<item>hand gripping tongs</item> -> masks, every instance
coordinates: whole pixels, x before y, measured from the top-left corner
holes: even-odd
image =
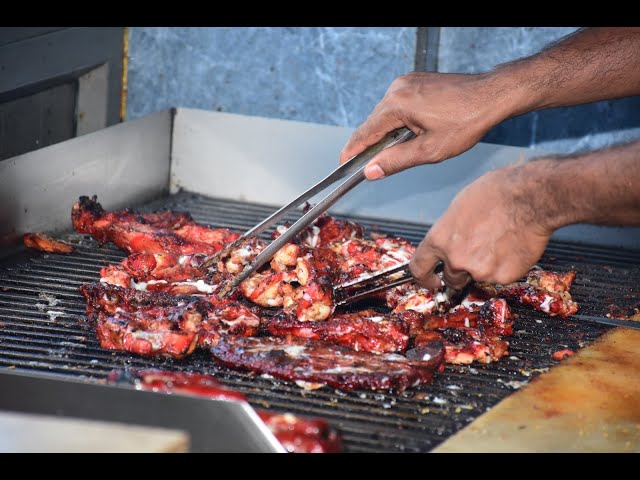
[[[255,259],[247,264],[240,273],[225,283],[218,292],[218,297],[224,297],[233,291],[237,286],[270,260],[276,252],[308,226],[333,205],[344,195],[365,179],[364,169],[368,162],[384,149],[409,140],[416,135],[410,130],[403,127],[388,134],[375,144],[369,147],[336,169],[325,178],[284,206],[263,221],[247,231],[243,235],[206,261],[201,267],[209,268],[225,257],[248,240],[259,235],[282,220],[285,215],[294,210],[309,199],[340,180],[344,180],[323,199],[301,217],[289,228],[257,255]],[[395,269],[392,273],[399,274]],[[348,287],[354,287],[353,283]]]

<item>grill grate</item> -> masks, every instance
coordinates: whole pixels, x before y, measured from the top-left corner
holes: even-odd
[[[4,261],[0,266],[0,366],[101,380],[112,368],[133,367],[152,367],[213,373],[229,386],[243,392],[254,406],[324,417],[343,433],[346,450],[352,452],[399,451],[419,452],[428,451],[553,364],[551,353],[562,348],[576,349],[585,346],[610,328],[605,326],[550,318],[529,310],[513,309],[518,316],[515,322],[509,357],[490,365],[450,366],[429,385],[412,389],[400,395],[365,392],[342,392],[325,388],[308,393],[292,384],[254,376],[215,365],[206,352],[198,352],[184,360],[152,359],[101,349],[84,316],[85,302],[78,290],[79,285],[97,280],[101,266],[121,261],[125,255],[112,245],[101,248],[88,236],[70,233],[66,238],[77,247],[73,254],[63,256],[30,251]],[[639,293],[635,286],[640,285],[640,252],[552,241],[540,263],[542,267],[560,270],[575,269],[578,273],[572,293],[581,306],[581,313],[605,315],[611,302],[625,308],[637,305]],[[143,210],[169,209],[189,211],[197,222],[244,231],[272,212],[273,207],[210,198],[188,193],[181,193],[148,204]],[[404,236],[416,244],[424,236],[427,226],[379,219],[356,219],[369,229]]]

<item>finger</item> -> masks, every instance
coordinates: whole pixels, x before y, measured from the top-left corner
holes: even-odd
[[[409,269],[417,284],[423,288],[437,289],[442,286],[442,281],[439,276],[435,273],[435,269],[441,261],[437,254],[423,241],[418,247],[409,264]]]
[[[471,282],[472,278],[468,272],[461,270],[452,270],[445,262],[443,272],[443,280],[446,285],[450,288],[454,290],[459,291],[463,290],[466,285]]]
[[[376,180],[399,172],[411,167],[423,164],[439,162],[441,159],[436,156],[436,152],[431,147],[431,140],[428,133],[424,133],[406,142],[385,149],[373,158],[366,167],[364,173],[368,180]]]
[[[388,133],[396,129],[404,126],[403,122],[387,113],[376,113],[371,116],[353,132],[350,138],[340,154],[340,164],[344,163],[381,139]]]

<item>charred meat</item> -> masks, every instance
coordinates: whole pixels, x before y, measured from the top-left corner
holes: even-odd
[[[361,389],[402,391],[409,387],[431,382],[434,372],[444,369],[442,349],[427,359],[412,361],[398,354],[375,354],[367,352],[357,352],[353,349],[318,341],[298,338],[280,338],[258,337],[253,338],[225,337],[211,350],[214,360],[223,365],[234,368],[247,370],[261,374],[267,374],[284,380],[300,382],[304,386],[314,386],[325,384],[338,389],[347,390]]]

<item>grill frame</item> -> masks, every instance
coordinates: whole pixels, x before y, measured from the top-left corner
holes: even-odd
[[[84,319],[84,300],[77,289],[80,284],[97,280],[100,267],[122,260],[126,255],[113,246],[98,247],[88,236],[72,233],[64,236],[77,246],[77,252],[68,256],[25,252],[3,261],[0,272],[0,365],[26,371],[45,371],[64,377],[71,376],[93,380],[103,379],[112,367],[152,367],[213,373],[227,385],[247,395],[252,405],[280,411],[322,416],[343,433],[347,450],[355,452],[396,451],[428,452],[520,386],[554,364],[550,353],[563,348],[575,349],[588,344],[611,327],[552,318],[515,307],[514,337],[510,337],[510,356],[490,365],[450,366],[429,385],[410,390],[400,395],[365,392],[346,393],[326,388],[312,392],[305,392],[293,384],[254,376],[215,365],[203,351],[186,360],[150,359],[100,349],[91,326]],[[552,240],[540,263],[541,267],[561,270],[574,268],[579,272],[572,293],[581,306],[581,313],[604,315],[609,301],[628,299],[631,306],[638,299],[638,292],[631,285],[640,285],[640,252]],[[165,209],[189,211],[197,222],[244,231],[278,207],[208,197],[183,191],[147,204],[140,210],[149,211]],[[423,224],[349,216],[371,230],[404,236],[416,243],[429,228]],[[451,389],[452,384],[463,388]]]

